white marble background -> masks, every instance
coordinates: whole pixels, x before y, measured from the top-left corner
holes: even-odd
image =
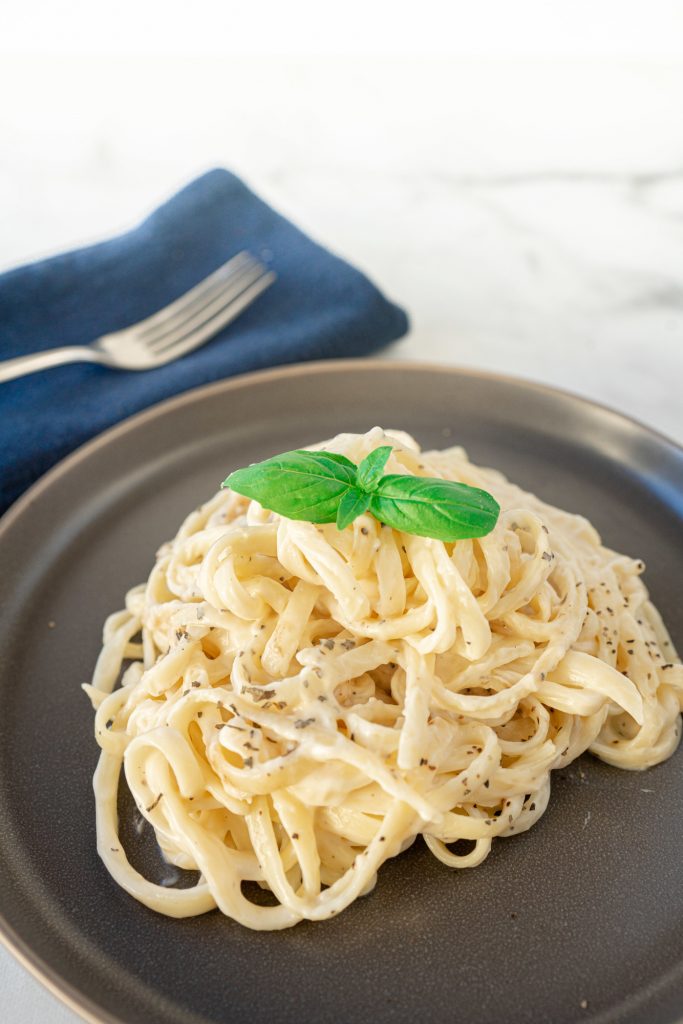
[[[387,358],[419,358],[503,371],[569,388],[624,410],[683,442],[683,127],[683,5],[664,2],[551,5],[522,0],[466,15],[468,5],[446,5],[462,20],[445,24],[433,3],[422,4],[419,25],[399,19],[388,33],[385,6],[346,4],[344,21],[293,20],[268,1],[255,12],[263,27],[219,23],[215,33],[179,22],[175,35],[159,40],[147,6],[140,16],[143,32],[123,57],[122,22],[111,10],[106,27],[84,3],[59,4],[59,21],[46,3],[27,4],[10,19],[0,69],[0,268],[123,230],[188,179],[216,164],[230,167],[310,233],[363,268],[412,315],[413,332],[387,352]],[[0,951],[0,986],[13,1022],[63,1024],[76,1020]],[[308,54],[287,55],[297,45]]]

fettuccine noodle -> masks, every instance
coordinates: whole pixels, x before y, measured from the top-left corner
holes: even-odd
[[[409,435],[375,429],[364,435],[343,434],[321,446],[358,462],[380,444],[394,447],[385,471],[459,481],[491,491],[503,508],[495,530],[481,539],[447,543],[396,532],[366,513],[345,530],[282,518],[227,490],[187,517],[175,539],[161,548],[147,584],[128,593],[125,610],[110,616],[89,694],[96,710],[95,734],[102,751],[94,782],[99,852],[113,878],[132,896],[159,912],[179,918],[215,909],[253,929],[277,929],[334,916],[373,887],[379,867],[421,834],[435,857],[451,867],[474,867],[487,856],[495,839],[526,831],[543,814],[550,795],[550,774],[588,750],[613,766],[642,770],[668,758],[679,744],[683,669],[640,577],[644,564],[606,549],[588,520],[545,504],[496,472],[471,465],[462,449],[422,452]],[[118,835],[117,795],[121,768],[140,811],[151,825],[168,862],[201,873],[197,886],[182,889],[153,884],[131,867]],[[275,905],[259,905],[248,898],[250,881],[272,892]],[[471,841],[465,854],[448,849],[457,840]]]

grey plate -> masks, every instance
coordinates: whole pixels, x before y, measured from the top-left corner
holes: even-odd
[[[680,590],[683,577],[683,452],[673,444],[615,413],[563,393],[512,380],[410,364],[349,362],[280,370],[220,383],[165,403],[98,438],[51,472],[5,518],[0,529],[0,900],[4,938],[26,965],[76,1009],[93,1020],[175,1024],[222,1022],[487,1022],[671,1022],[683,1007],[683,753],[646,774],[617,771],[588,758],[555,775],[549,811],[529,833],[495,843],[491,857],[474,871],[453,872],[434,860],[421,842],[382,869],[376,890],[332,921],[271,933],[251,933],[216,913],[180,922],[157,915],[132,900],[112,882],[96,855],[91,778],[97,756],[90,708],[78,685],[91,675],[105,615],[120,606],[125,589],[147,577],[156,548],[234,467],[344,430],[361,431],[377,424],[409,430],[426,446],[464,443],[474,461],[494,465],[543,498],[591,517],[609,545],[647,560],[646,580],[679,645],[683,643]],[[126,826],[126,841],[136,862],[157,878],[163,869],[147,834],[140,839]]]

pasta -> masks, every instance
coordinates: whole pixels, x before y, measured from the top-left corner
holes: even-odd
[[[388,471],[459,481],[491,491],[503,509],[493,533],[479,539],[448,543],[397,532],[365,513],[345,530],[284,519],[230,491],[222,491],[186,519],[174,540],[161,548],[148,582],[128,592],[125,610],[109,616],[92,684],[85,687],[95,709],[95,734],[102,751],[94,780],[99,853],[112,876],[128,893],[155,910],[178,918],[216,908],[251,929],[276,929],[333,916],[373,888],[379,867],[421,835],[434,855],[450,867],[473,867],[485,860],[494,840],[528,830],[544,812],[550,795],[550,774],[588,750],[611,765],[642,770],[668,758],[679,744],[683,669],[640,577],[644,564],[606,549],[588,520],[553,507],[508,482],[500,473],[472,465],[461,448],[423,452],[409,435],[375,428],[365,435],[342,434],[320,446],[358,462],[378,445],[392,445]],[[117,794],[121,769],[168,862],[201,873],[193,888],[167,888],[146,880],[130,865],[118,835]],[[271,892],[271,906],[252,901],[247,882]],[[459,840],[470,841],[465,853],[448,848]]]

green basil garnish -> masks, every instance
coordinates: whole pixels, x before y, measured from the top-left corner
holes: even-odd
[[[291,451],[232,473],[221,485],[259,502],[264,508],[290,519],[321,523],[336,523],[339,530],[344,529],[367,510],[381,522],[399,531],[449,542],[487,535],[495,526],[501,508],[489,492],[460,483],[401,474],[382,475],[392,450],[390,446],[383,446],[371,452],[358,466],[343,455],[324,451]]]
[[[350,488],[355,485],[357,466],[343,456],[323,451],[301,451],[288,452],[232,473],[222,485],[257,501],[267,509],[291,519],[322,523],[335,522],[340,501]]]
[[[385,465],[393,449],[389,446],[382,446],[372,452],[362,460],[357,469],[357,486],[368,492],[373,492],[379,483],[383,475]]]
[[[498,504],[488,492],[463,484],[435,478],[421,478],[416,476],[392,474],[382,477],[370,499],[370,511],[380,521],[403,532],[446,541],[484,536],[495,527],[500,509]]]
[[[339,503],[336,519],[337,529],[343,530],[368,509],[371,499],[371,495],[354,487],[348,490]]]

